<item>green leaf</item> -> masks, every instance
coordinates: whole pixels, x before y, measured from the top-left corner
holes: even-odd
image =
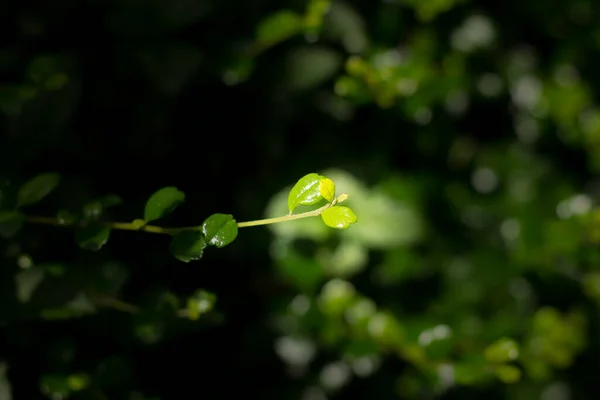
[[[188,315],[191,320],[196,320],[202,315],[207,313],[212,310],[216,301],[216,296],[212,293],[208,292],[204,290],[198,290],[194,295],[188,298],[187,305]]]
[[[17,194],[17,207],[27,206],[35,203],[41,200],[53,191],[60,182],[60,175],[56,173],[43,173],[31,179],[22,185]]]
[[[322,177],[315,173],[309,173],[297,181],[290,191],[288,197],[288,208],[291,214],[295,208],[301,205],[313,205],[320,201],[323,197],[320,191],[320,181]]]
[[[325,198],[328,202],[332,202],[335,196],[335,186],[334,182],[330,179],[322,176],[319,182],[319,192],[323,198]]]
[[[109,238],[110,234],[110,228],[95,225],[91,225],[78,229],[75,233],[75,237],[76,241],[80,247],[87,250],[96,251],[102,248],[107,242]]]
[[[7,239],[14,236],[21,228],[23,224],[24,220],[24,216],[16,211],[0,211],[0,236]]]
[[[508,338],[501,338],[487,347],[484,351],[484,357],[489,361],[493,363],[502,363],[510,361],[514,361],[519,355],[519,347],[517,343],[513,340]]]
[[[141,219],[136,219],[132,221],[132,224],[135,229],[140,229],[146,225],[146,221]]]
[[[287,86],[293,91],[299,92],[312,90],[323,84],[335,76],[343,65],[344,59],[342,53],[331,48],[319,45],[311,45],[299,47],[292,49],[286,59],[285,76]]]
[[[494,372],[498,379],[505,383],[509,384],[511,383],[515,383],[519,381],[521,377],[521,371],[518,367],[511,365],[499,365],[494,371]]]
[[[203,232],[187,230],[189,231],[184,231],[177,234],[171,239],[170,250],[173,256],[179,260],[186,263],[195,260],[200,260],[202,257],[204,249],[207,245],[204,239]]]
[[[262,44],[271,44],[281,42],[297,34],[301,31],[303,22],[301,16],[294,12],[289,10],[281,10],[263,19],[258,26],[256,33],[256,40]]]
[[[204,221],[201,228],[206,240],[208,244],[220,248],[224,247],[234,241],[238,233],[237,223],[233,216],[228,214],[213,214]]]
[[[144,215],[144,219],[149,222],[150,221],[156,220],[164,217],[171,213],[175,208],[185,201],[185,194],[177,189],[176,187],[164,187],[153,194],[148,200],[145,206]]]
[[[322,212],[321,216],[326,225],[333,228],[341,229],[345,229],[349,227],[353,223],[357,222],[357,217],[354,213],[349,207],[341,206],[334,206],[329,208],[328,208]]]
[[[99,200],[104,210],[105,209],[115,206],[120,205],[124,202],[123,201],[121,197],[117,195],[112,194],[103,197]]]

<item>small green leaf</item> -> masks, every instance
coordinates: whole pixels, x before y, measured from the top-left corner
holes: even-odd
[[[196,320],[202,315],[207,313],[212,310],[216,301],[216,296],[212,293],[208,292],[204,290],[198,290],[194,295],[188,298],[187,305],[188,315],[191,320]]]
[[[511,383],[515,383],[519,381],[521,377],[521,371],[518,367],[511,365],[499,365],[494,371],[494,372],[498,379],[505,383],[509,384]]]
[[[176,187],[164,187],[153,194],[148,200],[145,206],[144,219],[149,222],[150,221],[156,220],[164,217],[171,213],[175,208],[185,201],[185,194],[177,189]]]
[[[320,192],[320,181],[323,177],[315,173],[309,173],[297,181],[297,182],[290,191],[288,197],[288,207],[291,214],[295,208],[301,205],[313,205],[320,201],[323,197]]]
[[[263,19],[258,26],[256,33],[256,40],[262,44],[269,44],[281,42],[299,33],[302,27],[303,23],[301,16],[294,12],[289,10],[281,10]]]
[[[21,228],[23,224],[24,220],[24,216],[18,212],[12,211],[0,211],[0,236],[7,239],[15,235]]]
[[[484,357],[489,361],[493,363],[502,363],[510,361],[514,361],[519,355],[519,347],[517,343],[513,340],[508,338],[501,338],[487,347],[484,351]]]
[[[186,263],[195,260],[200,260],[202,257],[203,251],[207,244],[204,239],[202,232],[189,230],[178,233],[171,239],[170,250],[172,255],[181,261]]]
[[[206,240],[208,244],[220,248],[224,247],[234,241],[238,233],[237,223],[233,216],[228,214],[213,214],[204,221],[202,225],[202,232],[205,236]]]
[[[325,198],[328,202],[332,202],[335,196],[335,186],[334,182],[330,179],[322,176],[319,182],[319,192],[323,198]]]
[[[334,206],[329,208],[328,208],[322,212],[321,216],[325,224],[330,227],[340,229],[344,229],[349,227],[353,223],[357,222],[357,217],[354,213],[349,207],[341,206]]]
[[[27,206],[35,203],[41,200],[53,191],[60,181],[60,175],[56,173],[43,173],[31,179],[23,184],[20,188],[17,194],[17,207]]]
[[[91,225],[78,229],[75,233],[75,237],[76,241],[80,247],[87,250],[96,251],[102,248],[107,242],[109,238],[110,234],[110,228],[95,225]]]

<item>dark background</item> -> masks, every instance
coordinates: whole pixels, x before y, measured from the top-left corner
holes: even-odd
[[[60,209],[78,209],[101,196],[116,193],[124,203],[105,212],[104,221],[130,221],[141,216],[146,198],[163,186],[175,186],[186,193],[186,202],[158,225],[171,226],[199,225],[211,213],[231,213],[239,222],[262,218],[272,196],[307,173],[332,168],[346,171],[370,189],[397,177],[412,184],[386,190],[398,205],[418,199],[417,212],[427,227],[423,236],[408,244],[372,246],[367,243],[368,260],[354,276],[345,276],[360,293],[394,315],[408,333],[447,323],[456,331],[446,349],[430,356],[424,369],[400,351],[376,344],[381,366],[368,378],[356,378],[337,390],[323,390],[330,398],[542,398],[546,399],[593,398],[598,367],[598,302],[600,295],[593,207],[562,220],[556,213],[557,204],[582,193],[593,204],[597,196],[599,118],[587,125],[581,121],[597,111],[600,28],[597,5],[594,1],[506,2],[448,1],[437,9],[434,0],[333,2],[353,11],[347,30],[366,37],[367,44],[355,52],[331,28],[331,13],[325,15],[318,41],[308,41],[302,33],[263,44],[254,31],[271,15],[285,8],[305,16],[306,1],[69,1],[54,2],[13,2],[0,8],[0,208],[11,209],[20,184],[42,172],[60,172],[61,185],[43,201],[28,208],[26,214],[52,216]],[[298,330],[316,342],[317,354],[306,374],[294,379],[273,345],[282,332],[273,322],[295,295],[303,294],[316,301],[327,274],[311,290],[297,283],[280,265],[288,265],[269,250],[278,233],[263,227],[241,229],[236,241],[224,249],[207,248],[202,260],[184,264],[168,254],[168,236],[114,230],[107,245],[95,253],[78,248],[71,229],[28,223],[16,236],[0,240],[0,364],[6,367],[4,382],[0,372],[0,399],[53,398],[47,393],[69,392],[73,399],[155,399],[248,397],[320,399],[305,388],[319,385],[319,369],[330,361],[344,358],[347,336],[325,339],[328,317],[322,315]],[[523,370],[520,383],[507,383],[486,375],[444,390],[436,386],[439,361],[459,366],[502,337],[514,338],[522,349],[516,365]],[[424,77],[413,95],[396,97],[389,108],[378,104],[378,91],[396,87],[395,78],[371,87],[344,67],[345,60],[357,55],[373,66],[378,53],[398,49],[412,51],[414,61],[392,74]],[[25,256],[44,268],[56,262],[68,266],[68,279],[44,278],[29,302],[20,302],[16,296],[19,258]],[[140,308],[131,313],[96,303],[86,315],[55,320],[43,317],[43,309],[62,307],[80,291],[113,297]],[[451,34],[471,15],[484,15],[494,28],[495,40],[464,52],[452,46]],[[216,294],[215,310],[191,322],[159,304],[167,292],[184,303],[199,288]],[[531,111],[514,102],[520,77],[536,77],[544,104]],[[401,278],[383,285],[370,274],[401,253],[415,262],[414,267],[398,266]],[[530,340],[538,334],[535,319],[546,306],[560,315],[548,323],[548,350],[537,354]],[[340,239],[336,235],[324,242],[307,238],[289,244],[300,253],[316,259],[317,249],[335,249]],[[473,172],[482,167],[495,169],[501,184],[489,194],[472,186]],[[507,217],[521,221],[521,235],[510,247],[503,241],[498,229]],[[488,98],[477,88],[480,76],[494,72],[504,84],[497,95]],[[533,182],[535,196],[523,204],[513,199],[511,184],[522,178]],[[474,272],[459,279],[448,277],[448,265],[457,257],[469,260]],[[486,331],[473,339],[458,328],[471,314],[480,316]],[[328,60],[301,60],[298,50],[321,48],[335,60],[333,68],[319,67]],[[225,84],[224,73],[243,64],[253,66],[248,78],[235,85]],[[518,135],[520,115],[535,120],[540,133],[534,141]],[[352,76],[362,88],[357,95],[340,96],[335,89],[344,76]],[[446,100],[458,91],[470,99],[464,111],[449,113]],[[556,73],[564,64],[576,69],[579,77],[565,86],[557,84]],[[515,281],[525,282],[533,295],[525,304],[510,294]],[[526,48],[535,61],[530,67],[513,68],[518,51]],[[86,373],[89,383],[83,390],[69,389],[68,376]],[[156,340],[145,341],[139,327],[148,324],[158,330]],[[108,263],[118,263],[123,282],[102,272]],[[433,113],[430,121],[420,125],[416,116],[423,107]],[[44,85],[59,73],[68,78],[56,89]],[[328,102],[349,111],[349,118],[337,118]],[[299,84],[301,74],[322,74],[311,83]],[[568,319],[574,309],[582,314],[582,326]],[[483,223],[468,223],[474,206]],[[536,375],[534,363],[545,365],[549,373]],[[464,301],[460,296],[471,287],[476,294]],[[249,51],[260,44],[265,51]],[[459,63],[455,73],[447,65]],[[491,371],[490,365],[473,370]]]

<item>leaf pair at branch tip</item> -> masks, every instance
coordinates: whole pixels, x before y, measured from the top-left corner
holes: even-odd
[[[334,204],[348,199],[348,194],[342,194],[334,203],[336,190],[334,182],[331,179],[316,173],[310,173],[301,178],[293,187],[290,191],[288,197],[288,206],[290,214],[300,205],[313,205],[324,199],[332,206],[325,209],[321,214],[322,219],[327,226],[338,229],[345,229],[358,220],[352,209]]]
[[[304,205],[313,205],[324,199],[331,203],[334,199],[335,195],[335,186],[332,180],[316,173],[309,173],[297,181],[297,182],[290,191],[288,197],[288,207],[290,214],[299,206]]]

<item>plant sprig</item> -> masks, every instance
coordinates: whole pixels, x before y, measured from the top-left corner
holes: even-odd
[[[351,208],[338,205],[348,199],[348,194],[344,193],[336,197],[335,185],[331,179],[315,173],[310,173],[299,179],[289,192],[288,199],[289,214],[279,217],[243,222],[237,222],[232,215],[216,213],[206,218],[201,225],[185,227],[166,227],[150,224],[167,216],[185,201],[185,193],[173,186],[161,188],[150,196],[145,205],[143,219],[135,219],[131,222],[114,222],[99,220],[105,209],[123,203],[118,196],[108,196],[86,205],[79,214],[75,215],[62,210],[54,217],[35,216],[23,214],[21,208],[39,202],[56,188],[61,180],[57,173],[45,173],[36,176],[23,184],[19,189],[15,206],[11,209],[0,210],[0,236],[11,238],[19,232],[24,222],[75,228],[75,238],[80,247],[96,252],[107,243],[112,230],[138,231],[171,235],[170,251],[178,259],[184,262],[201,259],[205,248],[209,246],[221,248],[236,240],[240,228],[280,223],[305,218],[320,216],[327,226],[338,229],[345,229],[358,220]],[[296,214],[292,213],[300,206],[312,206],[323,201],[327,202],[317,209]]]

